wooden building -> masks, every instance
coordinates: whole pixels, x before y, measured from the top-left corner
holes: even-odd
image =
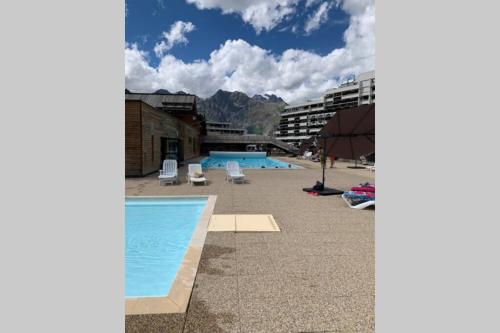
[[[201,148],[201,139],[204,132],[204,118],[197,113],[195,95],[159,94],[147,94],[125,93],[125,176],[130,177],[144,176],[160,170],[164,159],[175,159],[179,162],[199,156]]]

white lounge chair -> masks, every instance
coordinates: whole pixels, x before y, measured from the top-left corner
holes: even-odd
[[[159,177],[158,175],[160,185],[169,183],[172,184],[176,183],[178,179],[177,161],[175,160],[164,160],[163,164],[163,168],[160,171]]]
[[[312,158],[312,151],[305,151],[303,155],[298,157],[300,159],[302,159],[307,160]]]
[[[243,174],[237,161],[228,161],[226,164],[226,181],[230,181],[233,183],[236,181],[245,181],[245,175]]]
[[[207,179],[203,176],[196,176],[198,175],[203,174],[202,168],[201,164],[189,164],[188,167],[187,181],[192,185],[194,185],[194,183],[202,183],[207,184]]]
[[[375,206],[375,200],[372,200],[361,203],[357,205],[351,205],[351,204],[347,198],[346,198],[345,194],[346,193],[342,194],[342,197],[346,203],[350,208],[357,209],[362,209],[366,208],[370,206]]]
[[[375,165],[367,167],[368,170],[376,172],[375,171]]]

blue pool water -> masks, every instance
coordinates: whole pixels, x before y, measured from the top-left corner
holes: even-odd
[[[187,248],[208,198],[189,198],[185,199],[169,198],[155,198],[151,199],[143,198],[127,198],[125,204],[125,297],[146,297],[166,296],[169,291],[184,257]]]
[[[227,161],[237,161],[242,169],[259,169],[263,168],[270,169],[296,169],[300,167],[292,164],[266,157],[266,153],[228,152],[210,152],[210,156],[201,161],[202,168],[225,168]]]

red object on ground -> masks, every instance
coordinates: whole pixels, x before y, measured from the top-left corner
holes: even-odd
[[[353,191],[355,194],[360,195],[365,195],[366,197],[373,198],[375,197],[375,193],[374,192],[358,191]]]
[[[355,191],[368,192],[375,193],[375,187],[369,186],[364,186],[362,187],[353,187],[352,186],[351,191]]]

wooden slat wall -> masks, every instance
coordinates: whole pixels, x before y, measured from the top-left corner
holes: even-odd
[[[178,138],[179,131],[178,128],[183,125],[178,119],[156,109],[146,104],[142,104],[142,143],[143,147],[142,152],[142,171],[144,175],[157,171],[161,166],[161,137]],[[154,136],[154,147],[152,147],[152,136]]]
[[[188,159],[196,157],[200,155],[200,144],[199,146],[200,139],[199,130],[193,128],[187,125],[183,125],[183,143],[184,159]],[[193,140],[194,142],[194,150],[193,147]],[[191,143],[189,142],[191,137]]]
[[[125,176],[142,176],[142,168],[141,125],[141,101],[126,101],[125,106]]]
[[[159,170],[161,163],[161,137],[178,138],[183,148],[183,160],[196,157],[200,155],[201,143],[200,129],[192,127],[176,118],[154,108],[140,101],[126,101],[125,106],[125,150],[126,154],[125,163],[125,172],[126,176],[143,176]],[[195,142],[193,151],[193,143],[188,141],[190,137]],[[152,136],[154,136],[154,142],[152,142]]]

